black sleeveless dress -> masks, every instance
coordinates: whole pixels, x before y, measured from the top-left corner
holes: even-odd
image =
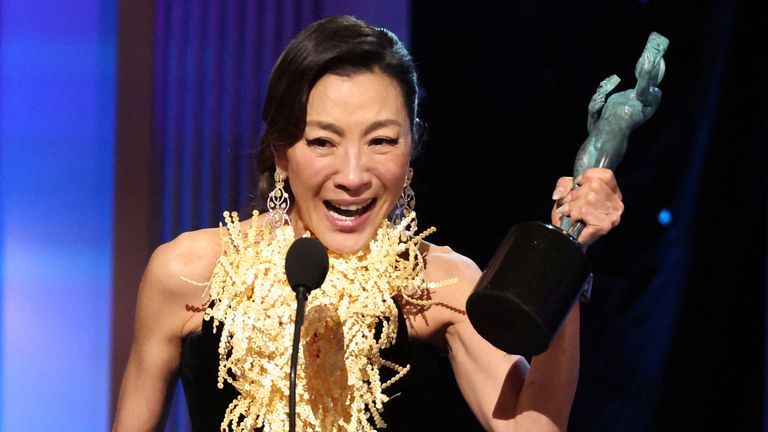
[[[382,417],[387,424],[385,431],[479,431],[483,430],[474,418],[459,392],[447,357],[435,347],[415,341],[409,341],[406,324],[401,312],[398,313],[398,333],[394,345],[382,351],[382,358],[401,364],[411,364],[411,370],[386,390],[391,399],[385,405]],[[193,432],[218,432],[227,407],[238,395],[237,390],[225,381],[223,390],[217,388],[218,365],[219,361],[218,346],[220,333],[213,334],[212,321],[203,321],[202,331],[186,337],[183,343],[180,368],[180,374],[187,402]],[[382,383],[390,378],[394,372],[382,367]]]

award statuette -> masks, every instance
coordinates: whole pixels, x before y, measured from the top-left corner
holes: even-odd
[[[582,222],[573,223],[569,218],[563,218],[560,228],[537,222],[522,223],[510,229],[468,299],[466,309],[470,321],[479,334],[495,346],[508,353],[531,356],[544,352],[573,305],[589,285],[590,265],[582,246],[577,241],[584,227]],[[664,76],[665,66],[663,56],[670,41],[656,33],[651,33],[644,50],[635,67],[636,88],[614,94],[605,99],[621,80],[614,74],[601,82],[588,107],[588,137],[577,154],[574,166],[574,178],[580,176],[588,167],[615,169],[623,157],[626,150],[629,133],[650,118],[656,110],[661,100],[661,90],[656,87]]]

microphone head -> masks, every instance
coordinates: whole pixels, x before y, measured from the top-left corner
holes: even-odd
[[[329,266],[328,254],[326,249],[318,239],[307,237],[303,237],[294,241],[287,253],[285,263],[286,276],[291,287],[294,291],[300,286],[304,287],[309,291],[318,288],[323,282],[327,274]]]

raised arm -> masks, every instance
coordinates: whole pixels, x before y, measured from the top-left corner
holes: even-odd
[[[462,393],[478,419],[487,431],[565,431],[578,379],[579,363],[579,310],[576,306],[546,352],[533,358],[530,367],[522,357],[506,355],[489,344],[478,335],[468,322],[453,325],[446,334],[451,352],[450,359]]]
[[[204,281],[209,278],[218,254],[217,242],[212,242],[212,233],[204,231],[183,234],[173,241],[160,247],[153,253],[141,282],[138,295],[134,337],[119,396],[113,430],[119,432],[149,431],[156,430],[161,421],[176,371],[179,364],[183,336],[199,329],[202,321],[202,314],[188,311],[185,305],[199,305],[202,301],[203,288],[185,281],[182,277]]]
[[[447,328],[445,335],[452,367],[461,392],[474,414],[487,431],[565,431],[577,383],[579,367],[579,311],[577,305],[571,313],[546,352],[533,358],[530,367],[524,358],[502,352],[480,337],[466,318],[462,316]],[[456,297],[446,301],[459,302],[468,296],[480,274],[475,264],[464,264],[459,286],[443,288],[446,292],[452,287]],[[442,301],[442,296],[435,296]]]
[[[521,357],[507,354],[495,348],[477,334],[466,317],[445,308],[434,307],[426,312],[430,315],[424,319],[411,317],[409,321],[416,336],[431,339],[445,327],[445,340],[450,351],[449,357],[460,389],[468,404],[480,422],[488,431],[566,431],[578,379],[580,310],[577,304],[565,320],[546,352],[533,358],[530,365]],[[552,213],[552,223],[558,225],[562,216],[584,221],[586,226],[579,239],[584,246],[588,245],[617,225],[623,210],[621,195],[612,172],[606,169],[588,169],[577,181],[581,187],[573,189],[573,179],[564,177],[559,180],[553,197],[556,201]],[[432,296],[434,300],[462,309],[481,272],[472,261],[445,248],[433,248],[427,258],[429,279],[436,280],[454,276],[459,279],[458,284],[437,289]]]
[[[647,120],[660,103],[661,95],[661,91],[657,86],[663,78],[665,70],[665,64],[663,56],[668,46],[669,42],[665,37],[655,33],[651,33],[644,50],[635,67],[635,73],[637,80],[635,91],[636,97],[649,112],[646,117]]]

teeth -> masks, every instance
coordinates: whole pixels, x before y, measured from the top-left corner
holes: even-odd
[[[371,199],[366,202],[359,204],[353,204],[345,205],[337,204],[331,201],[325,201],[326,207],[333,217],[342,221],[352,221],[368,208],[375,200]]]
[[[343,210],[352,211],[356,211],[368,205],[371,201],[369,199],[369,201],[363,204],[350,205],[346,205],[348,206],[332,204],[336,207]]]
[[[339,214],[331,210],[330,211],[330,212],[334,218],[341,220],[349,221],[355,219],[354,217],[350,217],[342,215]]]

